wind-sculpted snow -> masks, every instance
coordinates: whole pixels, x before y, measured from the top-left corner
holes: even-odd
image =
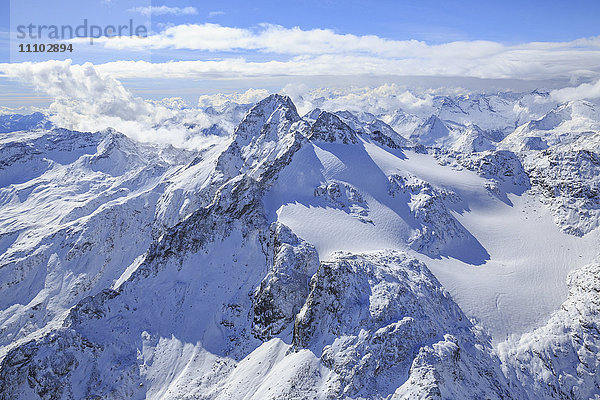
[[[225,118],[213,134],[233,133],[193,151],[136,142],[112,130],[86,133],[57,129],[12,132],[0,138],[0,399],[142,398],[179,399],[487,399],[592,398],[598,394],[597,264],[587,265],[597,256],[598,224],[598,146],[593,103],[575,103],[562,107],[538,93],[435,97],[431,108],[418,115],[399,110],[392,115],[317,109],[301,118],[289,97],[274,94],[250,107],[228,104],[221,110],[203,110]],[[569,296],[559,311],[568,288],[560,285],[569,270]],[[409,129],[413,144],[391,126]],[[203,130],[189,125],[189,135],[203,135]],[[241,118],[235,130],[226,124]],[[182,124],[175,118],[164,123]]]

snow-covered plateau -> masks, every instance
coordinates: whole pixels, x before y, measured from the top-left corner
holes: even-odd
[[[289,96],[272,95],[252,106],[231,104],[203,110],[220,123],[204,130],[176,119],[193,134],[213,137],[195,150],[137,141],[112,129],[81,133],[54,126],[44,114],[0,116],[0,399],[530,399],[600,399],[600,105],[590,101],[553,102],[545,92],[436,96],[429,108],[419,110],[382,110],[381,114],[317,108],[301,116]]]

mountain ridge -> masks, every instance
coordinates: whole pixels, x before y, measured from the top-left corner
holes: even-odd
[[[540,226],[554,226],[547,239],[553,244],[566,240],[573,248],[567,258],[586,248],[576,266],[592,265],[570,274],[571,296],[546,305],[548,324],[565,324],[558,305],[593,300],[594,286],[587,287],[577,274],[593,274],[594,250],[588,245],[598,238],[594,191],[597,149],[586,150],[591,133],[574,142],[550,143],[548,149],[464,151],[412,144],[375,116],[319,111],[314,118],[301,118],[289,96],[271,95],[249,109],[228,140],[193,151],[136,142],[112,130],[95,133],[37,130],[19,133],[17,157],[12,156],[15,142],[6,136],[0,144],[1,165],[0,205],[4,210],[0,283],[10,282],[10,298],[1,313],[0,391],[2,398],[233,398],[244,392],[244,398],[539,398],[564,398],[574,391],[560,380],[579,371],[570,354],[553,369],[542,370],[527,355],[539,350],[526,337],[537,323],[536,336],[550,337],[538,320],[510,320],[490,337],[482,332],[491,318],[504,318],[515,309],[478,314],[460,285],[479,285],[467,275],[500,277],[522,283],[529,273],[497,250],[473,220],[489,221],[493,235],[504,226],[494,216],[524,213],[520,220],[533,231]],[[51,159],[24,183],[10,178],[10,167]],[[534,277],[549,288],[574,267],[557,260],[546,274]],[[587,362],[578,382],[585,386],[573,399],[593,393],[598,383],[592,379],[597,367]],[[61,218],[35,221],[28,216],[45,200]],[[48,140],[63,148],[73,141],[81,152],[67,159],[43,144]],[[591,211],[552,221],[549,215],[560,215],[576,202]],[[583,328],[592,333],[597,324],[593,311],[581,314]],[[576,339],[581,328],[575,327],[558,336],[562,344]],[[482,310],[487,310],[487,301],[503,304],[493,293],[482,293]],[[556,375],[555,391],[541,390],[551,373]],[[465,115],[464,104],[441,102]],[[537,297],[514,292],[509,295],[523,301]],[[541,163],[546,160],[558,166],[551,174]],[[591,333],[585,346],[597,346],[597,338]],[[512,328],[513,340],[497,337]],[[493,275],[502,263],[511,268]],[[533,253],[523,253],[524,260],[532,262]]]

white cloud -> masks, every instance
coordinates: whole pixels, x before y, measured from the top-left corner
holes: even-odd
[[[32,85],[38,90],[54,97],[49,110],[56,125],[79,131],[94,131],[112,127],[139,141],[173,144],[178,147],[194,148],[214,139],[203,136],[191,136],[184,123],[206,129],[214,124],[225,123],[225,130],[232,131],[234,121],[220,121],[221,117],[205,113],[196,107],[190,107],[180,97],[168,98],[158,101],[149,101],[133,95],[111,73],[127,77],[132,71],[145,77],[166,77],[194,73],[206,75],[207,71],[224,76],[241,72],[264,73],[269,74],[290,67],[296,68],[293,73],[307,73],[313,66],[310,59],[293,60],[291,64],[284,62],[250,63],[240,60],[152,64],[144,62],[119,62],[95,66],[91,64],[74,65],[69,61],[50,61],[39,63],[0,64],[0,73],[9,78],[19,79]],[[385,84],[373,87],[310,88],[304,84],[288,84],[279,91],[292,97],[301,115],[317,107],[331,111],[344,110],[389,115],[395,111],[401,109],[419,116],[431,115],[434,96],[453,89],[427,89],[416,91],[397,84]],[[221,106],[227,102],[242,104],[255,103],[268,95],[269,91],[263,88],[252,88],[242,92],[199,96],[198,107]],[[579,99],[600,97],[600,80],[593,84],[584,84],[552,91],[550,97],[559,102]],[[351,65],[345,72],[356,72]],[[323,66],[316,66],[320,72]]]
[[[224,15],[225,15],[225,12],[223,11],[212,11],[208,13],[208,18],[213,18],[217,16]]]
[[[184,126],[185,121],[201,127],[207,127],[224,122],[219,120],[219,116],[210,115],[195,107],[190,107],[179,97],[164,99],[160,101],[150,101],[134,96],[118,80],[91,64],[74,65],[69,61],[50,61],[39,63],[0,64],[0,72],[9,77],[30,83],[39,91],[46,93],[54,98],[49,110],[55,123],[60,126],[79,131],[94,131],[112,127],[137,140],[148,142],[169,143],[179,147],[193,147],[207,138],[190,137],[189,132]],[[432,95],[427,93],[417,94],[395,84],[372,87],[350,87],[339,89],[311,89],[302,84],[286,85],[280,92],[291,96],[301,113],[305,113],[318,106],[331,111],[342,110],[388,113],[401,108],[413,112],[422,112],[432,105]],[[245,91],[227,94],[203,95],[198,98],[198,107],[214,106],[219,107],[228,102],[243,104],[253,104],[268,96],[270,92],[263,88],[251,88]],[[234,121],[224,121],[228,131]]]
[[[279,25],[261,24],[254,28],[243,28],[229,27],[211,23],[202,24],[182,24],[169,27],[159,33],[150,36],[145,45],[152,49],[162,49],[166,48],[213,51],[254,50],[269,53],[295,55],[346,54],[367,54],[391,57],[413,57],[434,55],[448,57],[454,57],[458,54],[465,58],[488,56],[503,51],[504,46],[498,43],[487,41],[455,42],[439,45],[429,45],[422,41],[410,40],[402,41],[385,39],[374,35],[359,36],[351,34],[338,34],[329,29],[321,29],[303,30],[298,27],[288,28]],[[101,42],[107,47],[117,49],[124,49],[133,45],[130,41],[117,38],[104,38]]]
[[[144,16],[159,15],[174,15],[178,16],[183,15],[194,15],[198,14],[196,7],[186,7],[182,8],[176,7],[170,7],[163,5],[161,6],[154,6],[138,7],[130,9],[127,11],[138,13]]]
[[[181,78],[222,78],[292,76],[357,76],[408,76],[469,77],[485,79],[546,79],[582,77],[600,77],[600,52],[587,54],[577,54],[539,55],[535,57],[511,54],[510,52],[493,57],[465,60],[458,55],[453,58],[427,58],[393,59],[364,55],[335,55],[299,56],[284,60],[248,61],[244,57],[217,59],[206,61],[181,61],[153,64],[143,61],[119,61],[98,65],[98,69],[120,78],[153,78],[158,79]],[[583,66],[589,66],[584,71]]]
[[[551,97],[555,100],[559,102],[565,102],[575,100],[589,99],[593,99],[600,98],[600,79],[594,83],[585,83],[575,87],[568,87],[551,91]]]
[[[206,107],[210,106],[215,107],[219,107],[228,102],[231,102],[241,104],[253,104],[267,97],[270,93],[265,89],[255,89],[251,88],[242,93],[235,92],[237,93],[226,94],[220,93],[212,95],[203,95],[199,96],[198,105],[200,107]]]
[[[169,144],[179,147],[193,148],[216,139],[197,135],[192,137],[183,123],[187,120],[201,127],[208,127],[216,122],[196,109],[188,109],[182,99],[176,98],[165,99],[161,102],[149,101],[133,96],[119,81],[108,75],[100,73],[91,63],[80,65],[73,65],[68,61],[49,61],[38,63],[0,64],[0,70],[5,76],[32,84],[37,90],[48,94],[54,98],[48,111],[52,114],[51,118],[56,125],[78,131],[97,131],[111,127],[139,141]],[[181,123],[169,123],[169,121],[178,121]]]
[[[329,111],[340,111],[345,110],[357,112],[369,112],[375,114],[388,114],[401,109],[414,113],[427,115],[432,111],[433,95],[425,91],[418,94],[396,84],[386,84],[374,87],[348,87],[335,89],[327,88],[310,89],[302,84],[296,85],[288,84],[280,92],[290,96],[296,105],[300,113],[304,114],[317,107]]]
[[[346,110],[358,112],[369,112],[375,114],[386,114],[401,109],[411,112],[429,115],[433,107],[433,94],[428,91],[421,91],[409,90],[396,84],[388,84],[372,87],[318,88],[311,88],[304,84],[287,84],[278,92],[291,97],[301,116],[317,107],[329,111],[337,111]],[[221,93],[201,95],[198,100],[198,106],[203,108],[211,106],[218,108],[229,102],[240,104],[253,104],[265,98],[271,93],[267,90],[250,88],[244,92],[238,92],[226,94]]]
[[[401,76],[454,76],[499,79],[549,79],[558,78],[571,79],[600,77],[600,38],[579,39],[569,42],[533,42],[511,46],[489,41],[460,41],[433,45],[414,40],[391,40],[372,35],[339,34],[327,29],[303,30],[297,27],[287,28],[277,25],[263,24],[253,28],[239,28],[207,23],[169,26],[159,33],[143,39],[127,37],[95,39],[95,42],[111,50],[193,50],[211,53],[220,52],[235,52],[238,56],[201,61],[187,61],[150,65],[138,63],[114,63],[99,67],[123,77],[142,77],[149,73],[155,77],[201,77],[209,74],[214,78],[242,76],[386,75]],[[197,53],[203,57],[207,54]]]
[[[44,113],[46,110],[42,109],[42,108],[30,106],[10,107],[4,106],[0,106],[0,115],[23,114],[30,114],[36,112],[40,112]]]

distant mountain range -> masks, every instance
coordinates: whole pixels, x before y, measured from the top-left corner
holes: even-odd
[[[163,124],[184,126],[191,135],[214,135],[222,139],[195,150],[135,141],[112,129],[82,133],[56,127],[46,114],[0,116],[0,399],[587,399],[600,397],[600,114],[596,103],[581,100],[557,105],[544,92],[435,97],[431,106],[416,112],[389,110],[379,114],[317,108],[301,117],[290,97],[274,94],[252,106],[233,104],[202,110],[218,122],[206,128],[175,118]]]

